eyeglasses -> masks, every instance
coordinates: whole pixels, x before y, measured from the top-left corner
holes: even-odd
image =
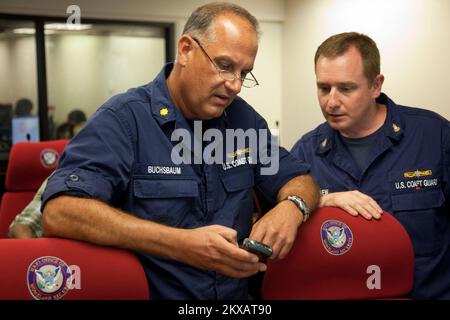
[[[256,86],[260,84],[258,82],[251,71],[249,72],[252,78],[241,77],[237,77],[234,73],[233,71],[223,69],[218,66],[217,65],[208,54],[197,39],[193,37],[193,39],[198,45],[202,51],[207,57],[216,69],[218,72],[221,78],[227,81],[233,81],[237,79],[239,79],[244,87],[249,88],[255,87]]]

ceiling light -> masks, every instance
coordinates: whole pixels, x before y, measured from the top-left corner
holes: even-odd
[[[45,29],[47,30],[51,30],[70,31],[78,31],[90,29],[92,28],[92,25],[88,24],[80,24],[60,23],[51,23],[49,24],[45,24]]]
[[[33,28],[15,28],[17,29],[13,29],[13,33],[16,34],[26,34],[28,35],[35,34],[35,29]]]

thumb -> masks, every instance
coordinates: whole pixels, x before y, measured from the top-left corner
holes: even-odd
[[[237,239],[237,234],[236,230],[226,227],[222,226],[218,226],[217,232],[224,238],[229,242],[237,246],[238,246]]]

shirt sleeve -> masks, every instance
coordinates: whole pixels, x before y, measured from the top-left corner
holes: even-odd
[[[292,148],[290,152],[295,158],[302,162],[307,162],[307,160],[305,156],[306,152],[305,151],[304,140],[303,136],[301,139],[297,141],[297,142]]]
[[[47,178],[41,185],[31,202],[23,209],[21,213],[17,215],[9,227],[9,231],[10,233],[15,226],[20,224],[29,226],[32,232],[33,237],[37,238],[42,236],[42,214],[40,209],[41,205],[42,196],[47,184]]]
[[[100,108],[89,120],[84,127],[71,141],[66,148],[57,169],[49,179],[48,184],[43,196],[42,209],[48,200],[63,194],[96,199],[114,206],[113,199],[120,199],[128,187],[134,155],[131,130],[126,118],[127,104],[119,108],[114,109],[106,107]]]
[[[307,163],[300,161],[292,156],[286,149],[278,145],[277,138],[271,134],[266,122],[262,117],[257,117],[257,124],[260,134],[259,140],[258,159],[255,175],[255,183],[258,194],[262,194],[272,205],[276,204],[276,199],[279,191],[288,181],[297,176],[309,173],[310,167]],[[267,132],[267,137],[260,133],[265,131]]]

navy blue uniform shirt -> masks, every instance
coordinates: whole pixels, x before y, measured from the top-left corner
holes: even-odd
[[[283,148],[279,149],[279,172],[274,175],[261,175],[261,165],[248,159],[249,148],[237,149],[225,155],[224,164],[181,164],[174,164],[171,157],[172,148],[180,142],[171,142],[171,135],[175,128],[192,131],[192,126],[174,106],[169,95],[166,80],[173,66],[169,63],[151,83],[111,98],[92,116],[81,131],[72,140],[66,148],[55,174],[49,179],[42,203],[58,195],[66,194],[97,199],[147,220],[179,228],[194,228],[216,224],[226,226],[237,230],[239,243],[251,232],[253,211],[252,192],[254,187],[274,203],[279,189],[289,180],[308,171],[309,166],[298,161]],[[248,299],[247,280],[230,278],[212,271],[201,270],[175,260],[144,254],[138,254],[146,272],[152,299]],[[202,122],[205,128],[216,128],[224,133],[226,129],[267,129],[267,123],[243,100],[237,96],[220,118]]]
[[[292,149],[292,154],[311,165],[311,175],[317,179],[323,194],[343,191],[358,190],[370,196],[385,210],[399,220],[409,234],[412,240],[415,253],[415,265],[414,286],[411,294],[412,298],[435,298],[450,299],[450,214],[448,201],[450,193],[449,183],[450,159],[450,126],[448,121],[435,113],[421,109],[397,105],[383,93],[376,102],[387,105],[387,117],[368,156],[366,164],[361,172],[348,150],[337,137],[338,133],[325,123],[303,136]]]

